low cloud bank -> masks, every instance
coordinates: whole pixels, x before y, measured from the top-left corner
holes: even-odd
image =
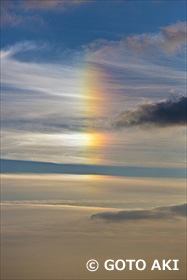
[[[179,205],[176,205],[163,207],[159,207],[151,209],[145,210],[127,210],[116,212],[106,212],[95,214],[94,213],[91,217],[92,220],[99,219],[106,220],[104,221],[111,222],[122,222],[127,221],[148,220],[153,220],[170,219],[178,217],[183,217],[187,215],[187,204],[183,204]]]
[[[112,121],[112,127],[119,128],[135,126],[155,126],[160,127],[173,126],[177,126],[185,125],[187,120],[186,116],[187,108],[187,97],[182,96],[175,99],[169,100],[161,101],[157,103],[148,103],[140,105],[136,108],[131,110],[127,110],[122,112],[115,117]]]

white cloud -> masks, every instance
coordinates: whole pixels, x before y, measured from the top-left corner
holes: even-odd
[[[27,52],[34,49],[36,50],[42,48],[32,42],[23,42],[9,48],[1,51],[2,77],[2,83],[7,86],[19,89],[26,90],[34,90],[38,92],[45,93],[51,95],[70,97],[79,98],[83,97],[77,90],[79,83],[79,70],[76,65],[67,65],[57,64],[43,63],[26,62],[22,62],[14,58],[14,55],[23,52]],[[74,83],[71,82],[74,81]]]

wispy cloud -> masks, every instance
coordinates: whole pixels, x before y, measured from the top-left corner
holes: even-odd
[[[118,115],[112,120],[112,127],[119,128],[135,126],[156,126],[160,127],[173,126],[179,125],[177,126],[185,125],[187,120],[187,98],[183,96],[178,98],[169,100],[161,101],[157,103],[147,103],[140,105],[136,108],[122,112]]]
[[[48,12],[63,12],[67,10],[69,8],[84,3],[84,1],[74,0],[70,1],[48,0],[39,0],[41,1],[33,0],[19,0],[15,1],[2,1],[1,4],[1,10],[2,18],[1,20],[2,24],[5,24],[9,26],[14,27],[22,24],[26,22],[32,21],[32,24],[36,21],[40,23],[43,23],[43,19],[41,14],[39,15],[34,15],[37,11]]]
[[[63,10],[68,6],[76,4],[78,4],[83,1],[79,0],[66,1],[52,0],[44,0],[40,1],[34,0],[30,1],[24,0],[26,1],[20,1],[18,0],[20,6],[21,5],[25,10],[29,10],[33,9],[36,10],[40,9],[45,10],[53,10],[51,9],[59,10],[59,9]]]
[[[159,33],[157,34],[144,34],[126,37],[128,38],[122,42],[127,49],[131,51],[143,53],[147,51],[149,51],[153,48],[158,48],[164,51],[165,52],[174,53],[181,50],[182,46],[186,41],[186,23],[184,22],[179,22],[170,26],[162,27]]]
[[[169,26],[161,27],[159,32],[155,33],[147,33],[132,35],[125,37],[120,40],[112,41],[101,39],[96,40],[87,46],[86,47],[87,50],[91,50],[98,51],[104,48],[110,52],[115,52],[128,51],[128,52],[142,55],[143,54],[147,54],[161,50],[165,53],[172,54],[174,55],[176,52],[180,52],[185,45],[187,39],[186,26],[186,22],[178,22]]]
[[[185,22],[180,22],[173,25],[161,28],[160,32],[153,34],[143,34],[127,36],[119,40],[113,41],[99,39],[85,46],[88,61],[97,65],[109,73],[112,78],[109,80],[110,86],[108,87],[108,91],[128,97],[136,96],[136,100],[140,101],[141,96],[147,98],[152,97],[158,100],[161,99],[158,97],[166,98],[173,93],[183,95],[185,94],[185,81],[186,79],[185,66],[180,56],[181,55],[180,51],[184,51],[186,36],[185,30],[186,26]]]
[[[34,14],[23,14],[22,11],[23,11],[22,4],[25,2],[23,1],[18,2],[14,1],[1,1],[1,25],[7,25],[5,26],[15,27],[20,25],[24,25],[26,23],[31,25],[32,26],[35,24],[41,25],[43,24],[43,20],[41,16]],[[31,1],[25,1],[28,2],[33,2]],[[37,2],[41,2],[43,1],[39,1]]]
[[[78,87],[72,85],[72,80],[78,84],[79,78],[78,74],[79,70],[78,65],[69,65],[66,63],[57,64],[49,63],[44,63],[24,62],[19,60],[14,57],[18,54],[28,53],[33,50],[37,53],[41,48],[45,49],[45,44],[40,45],[30,41],[28,42],[22,42],[14,45],[6,49],[1,50],[1,59],[3,72],[2,73],[2,83],[7,86],[25,90],[34,90],[41,93],[45,93],[51,95],[80,98],[83,96],[78,94],[76,88]],[[74,94],[75,90],[77,92]]]
[[[179,217],[183,217],[186,216],[187,212],[186,213],[187,208],[187,204],[180,204],[182,205],[177,205],[161,207],[145,210],[128,210],[116,212],[108,212],[98,213],[91,216],[92,220],[96,219],[100,219],[104,220],[108,222],[121,222],[128,221],[149,220],[156,220],[167,219],[171,219]]]
[[[183,131],[176,127],[170,126],[172,131],[160,130],[154,140],[150,129],[144,134],[137,129],[117,130],[107,126],[107,120],[113,116],[134,107],[141,102],[145,102],[145,98],[156,104],[162,99],[168,99],[168,96],[185,94],[185,72],[180,60],[173,55],[169,63],[164,60],[156,61],[147,61],[146,59],[128,56],[127,52],[112,56],[106,51],[92,52],[89,56],[83,52],[71,51],[71,58],[62,58],[57,61],[48,60],[47,51],[53,52],[53,47],[46,43],[30,42],[22,42],[1,50],[1,57],[2,72],[1,76],[2,86],[2,98],[3,108],[2,113],[3,157],[14,159],[23,159],[62,162],[87,162],[88,158],[96,156],[102,158],[102,163],[133,165],[154,165],[153,161],[159,166],[173,166],[178,165],[183,166],[184,160],[183,140],[184,136]],[[96,133],[105,133],[107,141],[104,146],[90,151],[82,149],[85,142],[81,139],[88,139],[81,136],[80,133],[86,133],[91,128]],[[104,102],[95,102],[93,98],[89,99],[88,91],[90,86],[100,94],[104,95]],[[102,74],[99,81],[95,78],[95,72],[100,73],[106,73],[106,79],[102,80]],[[94,78],[90,84],[85,75],[90,70]],[[94,113],[91,119],[87,112],[91,107]],[[75,147],[75,136],[81,145]],[[97,112],[101,111],[101,104],[104,115],[100,116]],[[41,52],[45,59],[40,59]],[[60,49],[60,53],[64,54],[64,50]],[[37,153],[32,152],[37,149]]]

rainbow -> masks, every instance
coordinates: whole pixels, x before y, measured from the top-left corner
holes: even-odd
[[[87,163],[92,164],[97,164],[101,163],[100,152],[101,152],[101,148],[105,146],[107,138],[105,134],[101,132],[96,131],[94,126],[98,118],[104,117],[105,113],[106,96],[104,84],[106,74],[100,69],[96,66],[92,64],[87,64],[86,69],[83,73],[83,90],[82,94],[84,95],[84,115],[88,120],[88,127],[84,137],[84,145],[86,153],[86,157],[88,158]]]

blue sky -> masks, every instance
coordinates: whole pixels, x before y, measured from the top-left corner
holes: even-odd
[[[122,36],[126,36],[130,34],[150,33],[154,33],[158,32],[161,26],[165,26],[173,24],[177,22],[186,20],[185,10],[186,6],[186,1],[83,1],[78,4],[67,6],[64,10],[63,8],[41,9],[35,7],[34,9],[25,9],[20,5],[18,1],[13,1],[16,8],[8,10],[13,12],[16,17],[22,17],[22,21],[18,24],[14,22],[10,24],[5,20],[2,31],[2,47],[21,41],[29,40],[50,41],[52,43],[70,48],[78,48],[99,38],[103,38],[107,40],[117,40]]]

